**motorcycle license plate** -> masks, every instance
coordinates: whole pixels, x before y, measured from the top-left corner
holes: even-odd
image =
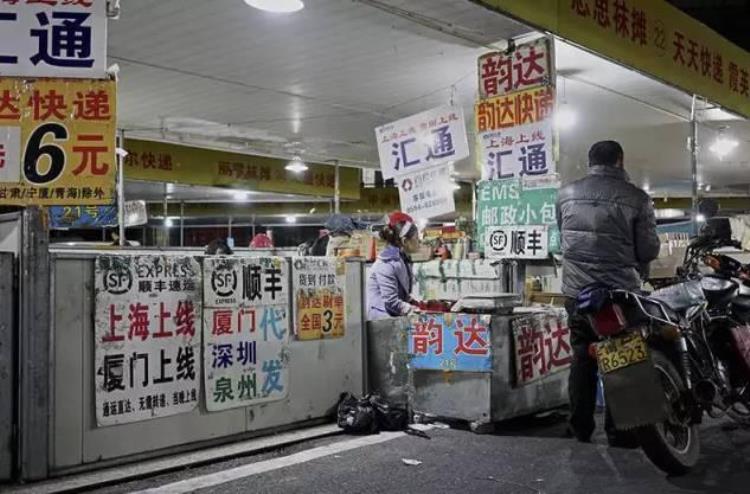
[[[648,356],[645,339],[638,333],[633,333],[625,337],[612,339],[596,344],[596,351],[599,369],[603,375],[646,360]]]

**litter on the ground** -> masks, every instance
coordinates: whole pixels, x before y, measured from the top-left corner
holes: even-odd
[[[405,465],[412,466],[418,466],[422,464],[424,462],[414,459],[409,459],[403,458],[402,461]]]

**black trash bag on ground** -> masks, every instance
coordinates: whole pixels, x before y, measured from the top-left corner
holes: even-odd
[[[362,398],[357,398],[348,393],[344,393],[340,400],[337,413],[337,423],[345,432],[353,434],[372,434],[381,431],[396,431],[406,429],[408,423],[407,414],[404,409],[391,406],[388,402],[376,394],[368,395]]]
[[[338,426],[348,433],[355,434],[372,434],[378,432],[378,425],[374,408],[367,397],[359,399],[348,393],[342,395],[339,403],[337,413],[337,420]]]
[[[408,424],[408,419],[406,410],[391,405],[384,399],[377,394],[369,395],[369,400],[375,411],[378,424],[380,430],[389,431],[398,431],[406,429]]]

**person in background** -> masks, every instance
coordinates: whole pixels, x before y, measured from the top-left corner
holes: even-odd
[[[412,262],[409,255],[417,251],[419,247],[418,229],[413,220],[410,216],[401,212],[394,212],[389,215],[387,224],[380,234],[382,239],[386,241],[387,245],[372,267],[367,282],[367,294],[368,320],[375,320],[406,315],[414,311],[416,301],[411,297],[413,282]]]
[[[224,239],[215,239],[208,244],[205,249],[205,255],[232,255],[233,253],[232,249],[229,246]]]
[[[649,263],[657,258],[660,247],[652,201],[648,194],[631,183],[624,169],[624,155],[622,147],[616,141],[601,141],[593,145],[589,152],[589,176],[564,186],[558,193],[557,208],[557,222],[560,230],[563,255],[562,290],[567,299],[565,304],[573,349],[573,360],[569,377],[570,419],[570,431],[580,442],[590,442],[595,426],[594,416],[597,387],[597,362],[588,354],[588,345],[599,340],[587,318],[576,313],[576,298],[581,290],[589,285],[598,284],[630,290],[638,290],[648,275]],[[605,429],[611,446],[638,447],[632,435],[615,430],[610,414],[606,412]]]
[[[266,249],[274,247],[273,243],[270,237],[265,233],[257,233],[251,241],[249,247],[255,249]]]

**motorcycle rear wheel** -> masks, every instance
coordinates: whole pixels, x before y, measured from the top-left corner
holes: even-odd
[[[640,427],[635,431],[642,448],[648,457],[658,468],[671,475],[683,475],[692,469],[698,461],[700,450],[700,442],[698,426],[690,423],[691,414],[684,403],[685,384],[680,374],[670,360],[661,352],[652,350],[652,360],[662,383],[668,403],[668,419],[662,423]]]

